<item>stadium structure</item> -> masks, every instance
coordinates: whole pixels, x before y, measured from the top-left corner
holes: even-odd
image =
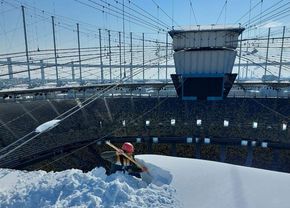
[[[108,165],[99,157],[100,153],[110,148],[104,144],[108,139],[118,145],[128,140],[136,145],[136,154],[147,153],[170,155],[210,160],[286,172],[290,172],[290,132],[289,128],[290,106],[289,58],[288,54],[289,38],[289,29],[285,27],[272,29],[267,27],[267,33],[257,38],[243,38],[243,34],[252,28],[239,25],[226,25],[195,26],[167,29],[162,38],[155,41],[145,34],[126,33],[119,31],[97,30],[99,47],[82,47],[80,39],[80,24],[76,28],[78,48],[56,48],[54,16],[52,18],[54,49],[28,50],[25,22],[25,6],[20,9],[23,15],[24,32],[26,51],[17,53],[0,54],[1,73],[0,108],[0,167],[29,170],[64,170],[70,168],[78,168],[87,171],[95,167]],[[51,121],[55,123],[43,131],[36,128]],[[172,36],[172,44],[168,37]]]

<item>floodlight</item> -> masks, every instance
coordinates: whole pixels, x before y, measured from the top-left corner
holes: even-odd
[[[284,132],[287,128],[287,125],[288,124],[284,123],[282,125],[282,129]]]
[[[158,143],[158,137],[153,137],[153,139],[152,137],[153,143]]]
[[[241,146],[247,146],[248,145],[248,141],[246,140],[241,140]]]
[[[228,127],[229,125],[229,121],[228,120],[224,120],[224,127]]]
[[[150,124],[150,120],[146,120],[145,124],[147,125],[145,126],[149,126]]]
[[[210,138],[205,138],[204,141],[205,144],[210,144]]]
[[[196,124],[198,125],[196,126],[201,126],[202,122],[202,120],[201,119],[197,119]]]
[[[175,126],[176,121],[174,120],[176,119],[171,119],[171,122],[170,122],[172,126]]]
[[[266,148],[268,147],[268,143],[266,142],[262,142],[261,145],[261,147]]]
[[[257,128],[258,127],[258,123],[257,122],[253,122],[252,126],[253,128]]]
[[[186,139],[187,143],[192,143],[193,140],[192,137],[187,137],[187,141]]]

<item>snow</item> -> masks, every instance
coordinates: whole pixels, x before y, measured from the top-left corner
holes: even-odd
[[[35,132],[39,133],[49,130],[49,129],[54,127],[60,123],[58,122],[62,121],[60,120],[54,119],[56,120],[52,120],[44,123],[39,126],[35,129]]]
[[[0,207],[10,207],[14,208],[23,207],[94,207],[129,207],[153,207],[170,208],[181,207],[175,197],[175,189],[161,181],[154,180],[154,183],[148,185],[140,179],[122,173],[118,173],[107,176],[104,168],[96,168],[86,174],[79,170],[75,169],[59,172],[55,172],[36,171],[30,172],[0,169]],[[163,178],[161,180],[169,181]],[[158,170],[163,171],[156,167]]]
[[[289,207],[290,200],[289,196],[290,190],[290,174],[232,165],[228,164],[194,159],[180,158],[156,155],[137,155],[138,161],[145,161],[153,180],[149,185],[140,179],[121,173],[117,173],[107,176],[104,168],[96,168],[89,172],[85,173],[80,170],[74,169],[58,172],[32,171],[32,172],[4,169],[0,169],[0,207],[96,207],[158,207],[213,208],[211,207],[220,208],[228,207],[235,208],[254,208],[258,207],[269,208],[275,207],[284,208]]]
[[[290,174],[239,166],[216,162],[202,160],[150,155],[143,155],[138,157],[147,162],[152,163],[160,168],[168,171],[174,176],[171,184],[176,190],[176,197],[182,202],[184,207],[210,208],[214,207],[219,208],[229,207],[234,208],[254,208],[258,207],[269,208],[277,207],[282,208],[289,208],[290,198],[289,199],[290,187]]]

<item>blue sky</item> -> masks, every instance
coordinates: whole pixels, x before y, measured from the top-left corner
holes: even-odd
[[[209,24],[216,23],[219,16],[222,12],[219,22],[223,24],[226,16],[226,23],[234,23],[249,10],[251,5],[252,7],[262,0],[228,0],[226,6],[222,11],[226,1],[224,0],[191,0],[192,5],[198,24]],[[72,0],[19,0],[18,2],[26,3],[32,6],[35,6],[41,9],[64,16],[71,17],[87,22],[97,23],[98,25],[103,26],[104,21],[99,21],[104,18],[94,19],[96,17],[96,13],[99,13],[99,16],[107,16],[105,15],[100,15],[102,12],[81,4],[80,2],[89,3],[91,1],[82,0],[78,1]],[[171,24],[173,22],[161,11],[163,10],[171,17],[173,16],[176,22],[181,25],[195,24],[196,23],[193,17],[192,9],[190,7],[190,0],[131,0],[131,2],[136,4],[152,14],[152,15],[161,19]],[[260,5],[252,11],[252,16],[256,15],[262,10],[266,9],[274,3],[280,1],[264,0],[262,6]],[[115,0],[104,0],[103,2],[99,0],[94,0],[94,1],[102,4],[105,2],[111,3],[112,6],[120,6]],[[241,22],[247,21],[249,17],[247,14]],[[124,0],[125,4],[130,7],[129,0]],[[160,5],[160,9],[158,9],[156,4]],[[120,4],[123,0],[119,0]]]
[[[56,33],[58,46],[65,47],[75,47],[76,37],[76,23],[79,23],[81,32],[83,46],[88,45],[98,34],[98,28],[120,31],[123,31],[122,8],[122,0],[2,0],[0,7],[0,36],[2,44],[0,51],[1,54],[16,51],[23,51],[24,47],[23,40],[23,30],[21,8],[21,4],[25,6],[27,29],[29,45],[31,50],[38,48],[52,48],[52,36],[51,15],[55,15],[56,29]],[[125,11],[129,11],[136,16],[136,20],[129,18],[140,24],[136,24],[129,21],[125,21],[125,32],[131,32],[140,34],[143,32],[154,38],[160,38],[161,34],[173,26],[193,25],[200,24],[231,24],[240,22],[244,25],[248,22],[250,17],[254,17],[263,11],[279,2],[282,5],[290,1],[270,0],[263,0],[262,4],[260,0],[158,0],[124,0],[125,6]],[[270,26],[280,26],[289,24],[289,17],[272,21],[268,19],[267,24]],[[147,18],[147,22],[150,26],[142,24],[144,20],[137,14],[129,10],[132,9],[155,20],[154,22]],[[107,8],[114,9],[118,8],[120,19],[110,15],[110,10]],[[161,21],[166,27],[158,25]],[[247,13],[251,7],[253,8],[251,12]],[[99,5],[106,5],[103,9]],[[162,31],[155,28],[162,28]],[[192,4],[192,9],[190,6],[190,1]],[[142,10],[138,9],[136,5]]]
[[[222,10],[222,14],[218,23],[224,23],[225,15],[227,23],[233,23],[245,14],[252,6],[252,8],[262,0],[190,0],[137,0],[131,0],[130,4],[128,0],[123,0],[126,6],[133,8],[132,3],[134,3],[153,15],[169,23],[173,22],[162,12],[164,11],[171,17],[173,16],[175,20],[178,24],[183,25],[191,23],[195,24],[192,11],[190,7],[190,2],[191,2],[198,24],[209,24],[216,23],[218,18]],[[92,22],[97,23],[102,26],[103,21],[99,21],[104,18],[97,19],[93,19],[98,12],[100,16],[107,16],[105,15],[100,15],[102,12],[79,3],[81,2],[89,4],[93,2],[85,0],[76,1],[74,0],[19,0],[18,2],[26,3],[33,6],[64,16],[76,18],[86,22]],[[268,0],[263,0],[263,3],[254,9],[251,14],[253,16],[259,14],[260,10],[264,10],[268,8],[278,1]],[[102,4],[109,3],[113,6],[121,6],[114,0],[95,0],[93,1]],[[249,17],[247,14],[241,22],[247,21]],[[160,9],[158,9],[156,4],[160,5]],[[118,1],[122,4],[122,0]],[[225,2],[227,2],[225,7],[224,8]]]

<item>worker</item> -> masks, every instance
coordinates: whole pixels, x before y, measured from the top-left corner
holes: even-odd
[[[110,174],[114,173],[117,171],[122,171],[123,173],[127,173],[134,176],[139,177],[141,172],[147,172],[147,168],[146,167],[140,168],[135,164],[123,155],[124,154],[125,154],[129,157],[134,160],[134,147],[131,143],[127,142],[125,142],[122,146],[121,148],[116,151],[108,151],[101,153],[101,157],[111,163],[111,167],[109,171],[107,172]]]

